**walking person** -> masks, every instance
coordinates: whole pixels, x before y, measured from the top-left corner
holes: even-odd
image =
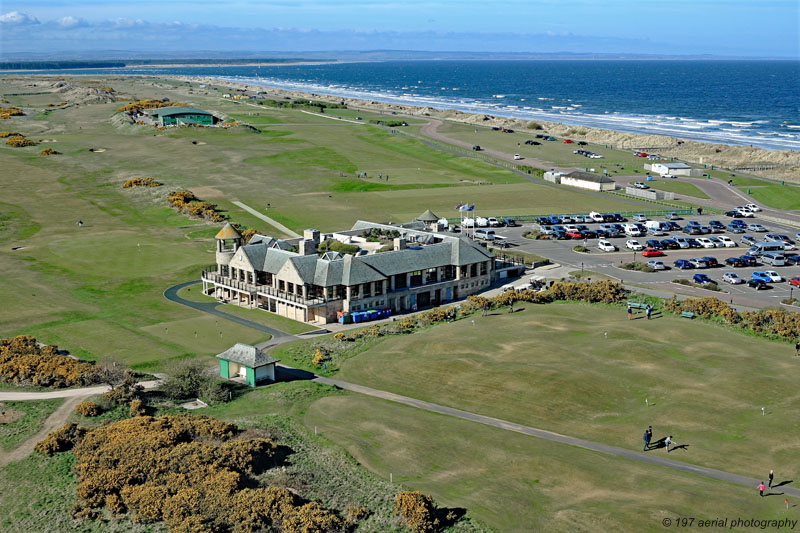
[[[760,496],[763,497],[764,495],[765,486],[763,481],[758,485],[759,493],[760,491]]]
[[[631,303],[628,303],[627,308],[628,319],[631,320],[632,318],[632,308],[630,304]]]
[[[512,300],[509,305],[509,313],[513,313],[514,311],[513,312],[514,301]]]
[[[669,446],[674,443],[672,435],[670,435],[664,441],[667,453],[671,452],[670,451]]]
[[[648,304],[646,308],[646,315],[648,320],[652,319],[651,318],[652,307]]]
[[[774,479],[774,474],[773,470],[770,470],[769,475],[768,487],[771,489]]]
[[[644,432],[643,437],[644,444],[643,451],[647,451],[649,449],[651,440],[652,438],[652,426],[649,426],[647,430]]]
[[[482,311],[482,316],[487,316],[487,311],[488,305],[484,303]]]
[[[800,341],[798,341],[795,346],[796,353],[795,354],[796,358],[798,356],[800,356]]]

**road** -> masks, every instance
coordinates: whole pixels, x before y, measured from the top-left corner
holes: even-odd
[[[301,236],[273,219],[267,216],[239,201],[232,201],[232,203],[256,217],[268,223],[282,232],[292,238],[300,238]]]

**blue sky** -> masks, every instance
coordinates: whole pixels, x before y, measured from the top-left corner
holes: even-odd
[[[222,1],[200,0],[187,1],[153,0],[124,1],[108,0],[3,0],[0,9],[0,55],[8,56],[23,52],[49,52],[91,50],[173,51],[211,50],[278,51],[400,49],[446,51],[639,53],[644,54],[706,54],[743,56],[800,57],[798,30],[800,7],[798,0],[464,0],[397,0]]]

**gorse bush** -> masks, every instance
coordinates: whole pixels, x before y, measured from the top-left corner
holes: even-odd
[[[22,335],[12,338],[6,338],[0,339],[0,381],[22,385],[26,384],[49,387],[67,387],[77,385],[87,385],[97,382],[98,376],[98,370],[96,366],[59,354],[56,346],[40,346],[34,337],[26,335]]]
[[[25,116],[21,109],[10,106],[7,107],[0,107],[0,119],[7,119],[14,116]]]
[[[219,210],[217,205],[209,202],[203,202],[196,197],[189,191],[181,190],[171,192],[167,196],[167,200],[170,205],[180,211],[181,213],[203,218],[211,222],[222,222],[227,219]]]
[[[148,177],[142,178],[139,177],[126,180],[123,185],[123,188],[144,187],[158,187],[163,185],[163,183],[156,181],[153,177]]]
[[[246,532],[266,531],[303,532],[344,531],[344,520],[315,502],[307,502],[283,487],[260,487],[256,476],[275,465],[277,447],[270,439],[234,439],[239,432],[235,425],[202,416],[169,415],[157,418],[136,417],[101,426],[90,431],[72,426],[62,428],[36,446],[44,453],[53,453],[74,447],[74,469],[78,482],[76,490],[79,502],[73,509],[74,518],[92,518],[99,515],[98,510],[105,509],[116,515],[127,513],[133,521],[142,523],[163,522],[173,531]]]
[[[26,138],[20,135],[10,137],[6,140],[5,144],[13,147],[22,147],[33,146],[37,144],[35,141]]]
[[[43,440],[36,444],[33,450],[46,455],[51,455],[70,450],[84,437],[87,432],[86,428],[80,427],[73,423],[68,423],[50,434]]]
[[[46,148],[40,151],[40,155],[46,156],[51,155],[61,155],[61,153],[53,149],[49,148]]]
[[[155,99],[145,99],[143,100],[138,100],[117,109],[117,112],[122,113],[129,113],[134,110],[143,109],[154,109],[166,107],[187,107],[187,104],[172,102],[165,102]]]
[[[102,413],[102,409],[100,405],[95,402],[91,401],[85,401],[78,404],[75,408],[76,413],[82,416],[89,417],[93,417],[98,416]]]

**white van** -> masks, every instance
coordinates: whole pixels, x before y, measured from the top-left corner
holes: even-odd
[[[632,237],[638,237],[642,235],[640,228],[636,224],[630,223],[624,223],[623,227],[625,234]]]
[[[603,223],[605,221],[603,215],[597,212],[593,211],[589,213],[589,217],[595,222]]]
[[[753,256],[758,257],[771,252],[782,253],[785,248],[783,243],[773,242],[757,242],[748,250],[748,254]]]
[[[648,220],[644,224],[647,229],[652,229],[662,231],[669,231],[669,226],[665,223],[660,221]]]
[[[495,241],[495,231],[491,229],[477,229],[474,234],[476,239],[480,239],[488,241]]]

